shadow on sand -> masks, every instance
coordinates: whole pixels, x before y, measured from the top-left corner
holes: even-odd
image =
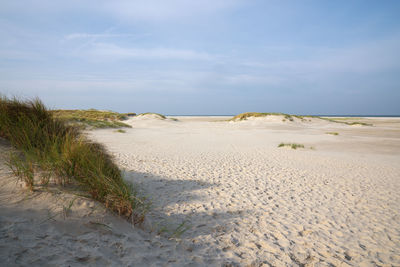
[[[217,210],[208,210],[206,206],[210,200],[208,196],[200,191],[212,187],[218,187],[218,184],[211,183],[198,180],[175,180],[172,178],[165,178],[149,173],[143,173],[125,170],[124,175],[125,179],[134,184],[137,189],[145,195],[152,204],[144,225],[144,229],[166,237],[177,237],[185,239],[192,239],[201,236],[210,235],[214,237],[221,236],[232,231],[236,221],[240,220],[243,216],[248,216],[248,211],[241,210],[233,212],[220,212]]]

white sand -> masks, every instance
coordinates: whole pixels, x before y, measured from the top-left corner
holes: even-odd
[[[217,266],[230,263],[239,265],[294,266],[300,265],[325,266],[400,266],[400,120],[395,118],[380,119],[364,118],[360,120],[376,125],[372,127],[347,125],[318,120],[306,121],[282,122],[281,118],[257,119],[230,123],[224,117],[177,117],[179,121],[151,119],[130,119],[133,128],[122,134],[111,130],[90,131],[90,137],[104,144],[114,154],[119,165],[125,170],[126,178],[138,184],[144,194],[150,198],[153,206],[148,216],[143,230],[133,228],[127,223],[104,212],[99,204],[81,198],[67,216],[62,216],[62,202],[49,201],[56,197],[50,193],[39,193],[28,201],[22,199],[21,190],[10,183],[15,177],[2,178],[0,201],[0,257],[7,260],[8,265],[46,264],[73,265],[160,265]],[[300,143],[306,145],[306,149],[277,148],[280,142]],[[58,209],[59,216],[42,223],[48,209]],[[1,166],[2,177],[7,177],[6,168]],[[112,228],[91,223],[101,221]],[[60,198],[71,199],[68,194],[60,194]],[[325,132],[339,132],[338,136],[329,135]]]

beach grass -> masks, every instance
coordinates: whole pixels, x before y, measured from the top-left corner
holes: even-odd
[[[249,112],[245,112],[247,113],[242,113],[235,116],[230,120],[236,121],[239,120],[246,120],[251,117],[263,117],[275,115],[278,116],[284,116],[284,118],[290,121],[291,121],[295,120],[292,118],[297,117],[302,118],[301,116],[285,114],[286,113],[267,113]]]
[[[332,119],[334,118],[321,117],[317,117],[320,119],[325,120],[336,123],[340,123],[352,126],[358,125],[361,126],[373,126],[373,124],[357,121],[350,122],[345,120],[347,120],[350,118],[338,118]]]
[[[302,144],[292,143],[281,143],[277,146],[280,147],[289,147],[293,149],[302,148],[306,147]]]
[[[161,119],[167,119],[167,117],[165,115],[157,113],[145,112],[147,113],[142,113],[137,116],[153,115],[154,115],[160,118]]]
[[[115,132],[122,133],[126,133],[126,131],[122,129],[117,129],[119,130],[115,130]]]
[[[365,126],[373,126],[372,124],[358,121],[349,122],[342,118],[333,119],[333,118],[322,117],[310,115],[294,115],[282,113],[266,113],[250,112],[246,112],[237,115],[233,117],[230,121],[238,121],[247,120],[248,118],[255,117],[261,117],[274,116],[272,115],[279,116],[283,116],[284,118],[282,121],[290,120],[288,121],[294,121],[294,118],[300,119],[303,122],[308,121],[312,121],[309,119],[314,118],[324,120],[337,123],[340,123],[352,126],[356,125]]]
[[[129,218],[135,223],[139,223],[143,221],[146,209],[146,204],[143,198],[138,197],[134,188],[123,180],[121,172],[110,156],[102,145],[89,140],[83,135],[78,127],[69,124],[55,116],[53,112],[49,111],[39,99],[22,101],[17,99],[9,99],[5,97],[0,97],[0,136],[10,141],[17,151],[10,155],[9,165],[14,173],[23,180],[29,189],[34,190],[38,176],[43,183],[47,184],[51,181],[62,186],[73,184],[78,186],[92,198],[105,204],[106,207],[122,216]]]
[[[86,129],[109,128],[114,128],[131,127],[131,126],[121,121],[128,119],[128,117],[136,115],[133,113],[119,113],[111,111],[102,111],[94,109],[90,109],[88,110],[53,110],[49,111],[54,117],[67,123],[68,124]]]
[[[326,132],[326,134],[333,135],[335,135],[336,136],[340,134],[337,132]]]

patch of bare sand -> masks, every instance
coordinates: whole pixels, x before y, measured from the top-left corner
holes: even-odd
[[[101,205],[90,200],[63,192],[58,193],[41,191],[29,195],[15,183],[16,179],[4,165],[4,158],[0,162],[0,260],[8,266],[31,265],[48,265],[175,266],[220,266],[224,264],[261,266],[381,266],[400,265],[400,156],[400,127],[397,121],[379,121],[375,127],[355,127],[333,123],[270,123],[266,122],[230,123],[223,118],[203,118],[178,117],[179,122],[155,120],[132,121],[133,128],[122,134],[107,130],[88,132],[90,137],[105,144],[125,171],[125,178],[138,184],[153,203],[143,230],[134,228],[127,222],[106,212]],[[307,148],[296,150],[277,148],[280,142],[303,143]],[[327,131],[338,132],[339,136],[327,135]],[[3,144],[0,148],[3,153],[10,148]],[[69,211],[65,211],[73,199],[73,205]]]
[[[241,123],[232,123],[214,118],[178,118],[181,122],[173,126],[147,123],[146,128],[134,124],[127,134],[116,137],[108,130],[91,132],[92,138],[105,144],[115,156],[120,165],[126,169],[126,178],[139,184],[153,201],[153,209],[148,217],[147,226],[157,228],[160,223],[166,225],[178,225],[184,222],[189,227],[179,236],[186,250],[182,256],[193,255],[198,259],[210,259],[215,266],[227,259],[242,266],[247,264],[281,266],[309,265],[320,266],[357,266],[400,265],[400,207],[400,156],[400,124],[386,126],[382,124],[372,127],[367,126],[355,127],[343,124],[327,122],[293,123],[278,123],[253,120]],[[304,144],[306,149],[291,150],[277,147],[280,142],[292,142]],[[337,136],[325,134],[332,131],[339,132]],[[388,136],[385,130],[392,131]]]
[[[12,173],[6,164],[8,153],[11,149],[9,145],[4,140],[0,140],[0,265],[1,266],[141,266],[185,265],[190,262],[197,263],[192,255],[185,255],[185,249],[179,241],[162,237],[154,233],[137,228],[123,219],[106,211],[101,204],[71,192],[67,192],[56,187],[40,188],[33,193],[28,191],[20,181]],[[206,261],[200,261],[201,265],[209,263]]]

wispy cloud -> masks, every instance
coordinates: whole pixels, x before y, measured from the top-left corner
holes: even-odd
[[[255,70],[263,70],[282,74],[299,73],[297,74],[313,73],[326,74],[331,73],[367,74],[372,72],[383,71],[390,69],[400,69],[400,54],[396,52],[400,46],[400,37],[363,44],[357,44],[350,46],[341,48],[309,47],[305,52],[304,47],[298,47],[294,46],[288,50],[297,50],[298,53],[306,54],[307,58],[300,59],[296,57],[292,59],[273,59],[275,60],[264,59],[257,61],[247,61],[239,62],[238,65]]]
[[[88,0],[84,1],[74,0],[66,1],[44,0],[40,1],[24,0],[18,1],[2,1],[0,13],[15,12],[27,14],[37,13],[48,14],[66,12],[82,11],[114,17],[118,20],[131,21],[162,21],[173,20],[178,21],[183,18],[189,19],[202,18],[206,15],[214,14],[237,6],[246,1],[240,0],[205,0],[199,1],[177,0],[149,0],[145,1],[139,0]]]
[[[72,33],[65,36],[64,37],[65,40],[85,39],[92,39],[111,38],[115,38],[132,37],[139,36],[135,34],[123,34],[103,33],[97,33],[99,34],[91,33]]]
[[[114,60],[119,59],[130,59],[134,58],[151,59],[192,60],[210,60],[215,57],[207,53],[190,50],[181,49],[161,48],[144,48],[122,47],[114,44],[102,43],[96,43],[89,49],[88,54],[96,59],[110,59]]]
[[[206,0],[198,1],[176,0],[149,0],[145,1],[137,0],[122,0],[118,1],[102,1],[101,8],[107,12],[125,20],[157,21],[174,20],[178,21],[183,18],[192,18],[201,17],[226,10],[237,6],[243,0]]]

